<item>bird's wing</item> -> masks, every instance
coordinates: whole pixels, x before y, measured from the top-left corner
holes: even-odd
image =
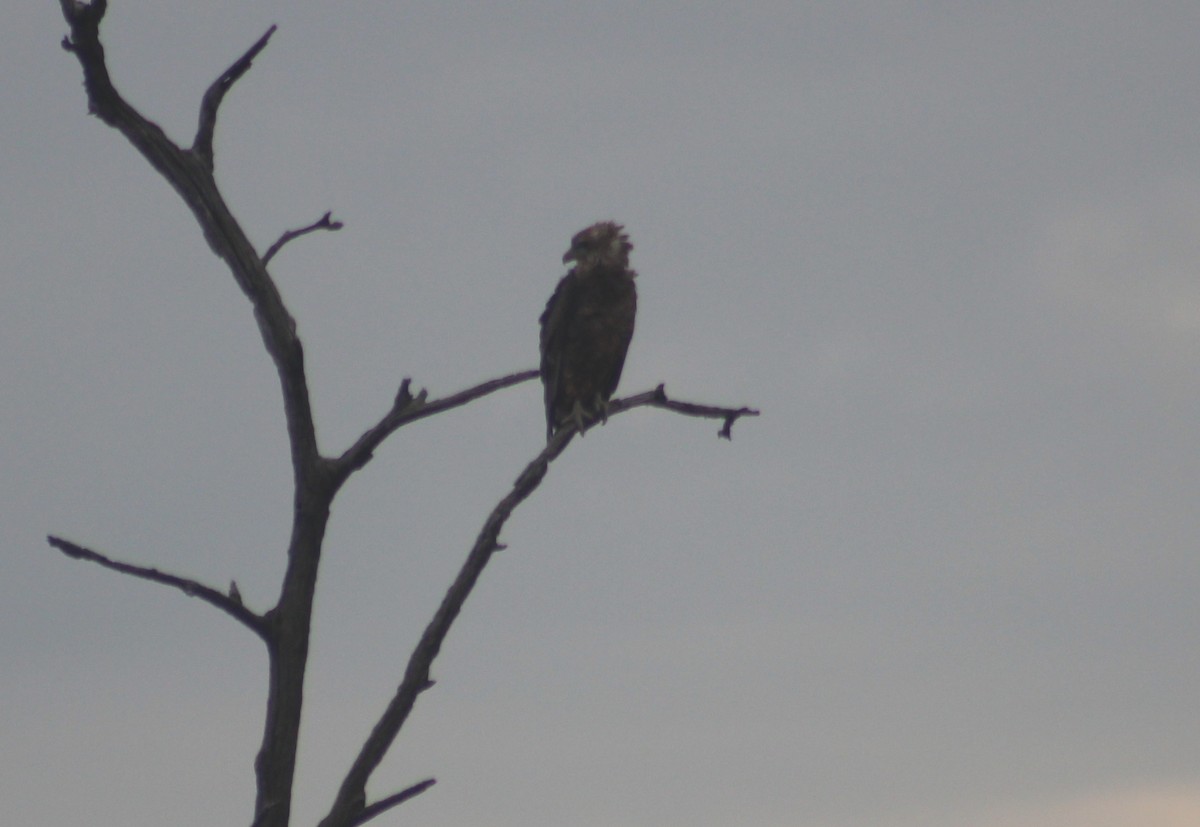
[[[622,302],[620,327],[613,334],[615,340],[611,352],[612,356],[609,368],[609,373],[603,384],[606,400],[614,393],[618,385],[629,346],[634,332],[637,302],[636,292],[631,281],[630,291],[627,297]]]
[[[562,362],[562,352],[564,347],[566,327],[565,321],[573,285],[572,275],[568,274],[560,280],[539,319],[541,327],[540,336],[540,347],[541,355],[540,372],[544,387],[544,396],[547,420],[547,437],[553,436],[555,399],[559,396]]]

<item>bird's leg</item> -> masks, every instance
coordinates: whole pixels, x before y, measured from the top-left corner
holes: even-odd
[[[584,418],[584,414],[581,403],[577,398],[573,405],[569,418],[575,422],[578,434],[582,437],[585,431]]]
[[[599,418],[602,424],[607,424],[608,404],[608,400],[604,398],[601,394],[597,393],[594,402],[594,408],[599,415]]]

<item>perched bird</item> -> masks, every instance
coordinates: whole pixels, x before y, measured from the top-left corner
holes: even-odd
[[[544,385],[548,440],[569,421],[574,423],[581,435],[588,424],[607,418],[608,402],[617,386],[633,331],[636,312],[635,272],[629,268],[628,254],[633,247],[620,224],[602,221],[576,233],[562,263],[576,263],[560,281],[540,318],[541,379]]]

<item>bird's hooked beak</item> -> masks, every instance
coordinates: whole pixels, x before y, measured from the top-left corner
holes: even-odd
[[[578,252],[573,245],[562,257],[562,262],[564,265],[571,261],[578,261]]]

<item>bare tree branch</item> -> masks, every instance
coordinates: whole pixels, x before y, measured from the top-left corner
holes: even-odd
[[[52,535],[47,538],[50,545],[70,557],[95,563],[103,567],[139,578],[174,587],[189,596],[198,598],[220,609],[253,631],[266,642],[270,643],[270,630],[263,617],[247,609],[241,601],[196,581],[162,572],[154,568],[139,566],[113,560],[97,552]]]
[[[410,391],[410,378],[404,379],[390,411],[340,456],[329,461],[335,485],[340,485],[349,475],[363,467],[372,459],[373,451],[388,437],[403,425],[464,405],[478,398],[508,387],[538,378],[539,370],[531,369],[486,381],[445,398],[429,401],[424,389],[414,398]],[[610,400],[609,415],[642,406],[658,407],[689,416],[724,420],[724,425],[717,435],[730,440],[733,422],[743,416],[758,416],[761,412],[747,407],[732,408],[672,400],[667,397],[664,385],[660,384],[655,389],[622,399]]]
[[[107,7],[105,1],[59,0],[71,32],[62,45],[80,61],[90,112],[123,134],[176,191],[191,210],[214,253],[225,262],[238,285],[251,301],[261,337],[279,375],[293,469],[294,492],[292,528],[281,592],[275,606],[260,617],[245,608],[231,585],[229,596],[195,582],[149,568],[120,563],[60,538],[50,537],[50,544],[67,554],[137,577],[167,584],[212,603],[250,627],[267,642],[270,669],[266,717],[262,745],[256,759],[256,827],[285,827],[289,824],[313,603],[323,542],[333,499],[343,482],[371,459],[372,452],[399,427],[538,376],[538,371],[525,371],[494,379],[439,400],[429,401],[424,389],[414,397],[405,378],[390,411],[337,459],[322,458],[318,448],[301,345],[294,322],[265,266],[290,240],[314,230],[340,228],[327,214],[313,225],[285,233],[260,257],[220,195],[213,173],[213,134],[222,98],[264,49],[275,29],[274,25],[208,88],[201,105],[193,148],[183,150],[118,94],[109,76],[98,31]],[[492,554],[503,547],[497,538],[510,515],[541,483],[550,465],[577,433],[573,424],[560,430],[515,481],[512,489],[489,515],[461,569],[409,659],[399,687],[348,771],[322,827],[352,827],[429,788],[432,779],[367,806],[365,785],[401,729],[419,694],[431,687],[430,669],[451,627]],[[653,391],[609,403],[609,416],[640,406],[663,407],[685,415],[724,419],[721,436],[728,438],[735,420],[759,413],[747,408],[722,408],[669,400],[662,385]]]
[[[272,812],[276,809],[277,805],[275,802],[268,802],[258,811],[255,818],[250,827],[262,827],[271,816]]]
[[[150,122],[122,98],[110,80],[98,31],[106,8],[105,0],[95,0],[89,5],[73,0],[59,0],[72,34],[62,45],[77,57],[83,70],[90,111],[125,136],[178,193],[192,211],[213,251],[226,263],[235,280],[253,304],[264,343],[279,372],[291,445],[294,472],[298,480],[321,472],[320,463],[303,365],[303,355],[293,320],[259,256],[220,195],[211,169],[198,159],[196,154],[176,146],[155,123]],[[230,71],[244,72],[249,67],[238,61]],[[253,46],[247,57],[258,54]]]
[[[394,697],[376,724],[344,779],[330,812],[320,823],[319,827],[348,827],[355,822],[356,803],[364,801],[366,783],[401,729],[419,694],[431,686],[430,669],[450,628],[493,553],[500,547],[498,540],[501,529],[516,507],[535,491],[547,473],[550,463],[561,454],[575,434],[574,426],[568,426],[555,435],[533,461],[523,470],[510,491],[489,514],[463,566],[411,655],[403,678]]]
[[[612,400],[609,404],[609,415],[641,406],[659,407],[689,416],[724,420],[724,425],[718,433],[720,437],[731,441],[731,428],[737,419],[744,416],[756,417],[760,415],[760,411],[746,407],[736,408],[702,405],[694,403],[672,400],[667,397],[664,385],[660,384],[654,390],[617,400]]]
[[[544,448],[515,481],[512,489],[490,513],[464,564],[411,655],[403,678],[394,697],[376,724],[344,779],[332,809],[318,827],[351,827],[356,809],[365,798],[366,783],[401,729],[419,694],[432,686],[430,671],[449,630],[493,553],[506,547],[497,540],[502,528],[515,509],[537,489],[547,473],[550,463],[562,453],[577,432],[574,424],[569,423],[551,438]],[[726,423],[718,435],[728,438],[732,423],[742,416],[757,416],[759,412],[748,408],[730,408],[675,401],[667,398],[663,384],[653,390],[609,402],[609,417],[643,406],[660,407],[690,416],[723,419]],[[399,397],[409,397],[403,385]],[[510,379],[525,375],[515,373]]]
[[[318,221],[305,227],[284,232],[280,237],[262,256],[262,262],[264,267],[284,245],[296,238],[321,229],[336,231],[341,229],[344,225],[339,221],[331,221],[331,212],[326,212]]]
[[[176,191],[193,214],[213,252],[227,265],[236,283],[251,301],[262,340],[279,376],[293,471],[293,514],[285,574],[277,604],[262,617],[270,633],[267,712],[262,745],[255,763],[257,786],[256,810],[264,827],[285,827],[289,822],[313,602],[323,539],[335,490],[330,484],[328,464],[319,453],[301,345],[295,323],[263,262],[222,197],[214,178],[207,132],[215,122],[215,112],[222,95],[266,44],[270,31],[211,87],[199,119],[199,151],[183,150],[121,97],[109,77],[98,30],[107,6],[104,0],[95,0],[90,5],[74,0],[59,0],[71,34],[62,44],[80,61],[90,111],[123,134]]]
[[[340,484],[354,472],[366,465],[372,457],[374,450],[389,436],[404,425],[460,406],[494,392],[538,377],[538,370],[527,370],[490,380],[441,399],[427,401],[424,388],[414,399],[409,390],[410,379],[404,378],[391,410],[375,425],[370,428],[348,449],[339,457],[332,461],[332,473],[336,484]]]
[[[213,140],[218,108],[229,88],[251,67],[253,59],[264,49],[277,27],[273,24],[257,42],[210,85],[202,99],[197,132],[193,142],[192,150],[211,173],[214,169],[213,150]]]
[[[357,827],[378,816],[390,809],[418,795],[433,786],[437,781],[433,778],[429,778],[392,795],[366,806],[351,823],[351,827]]]

